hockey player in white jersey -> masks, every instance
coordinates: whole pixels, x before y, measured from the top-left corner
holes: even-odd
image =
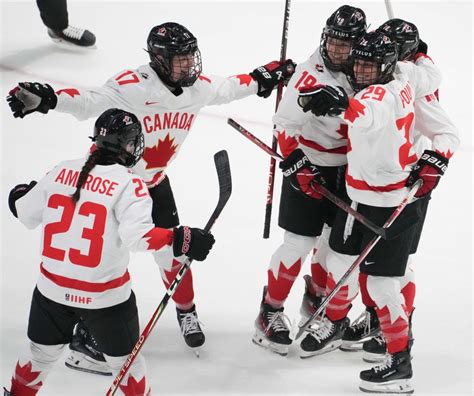
[[[9,206],[13,214],[28,228],[41,227],[41,258],[39,278],[33,294],[28,326],[29,353],[18,360],[10,389],[4,395],[21,396],[37,394],[51,369],[71,340],[74,326],[82,319],[95,340],[97,349],[102,353],[113,372],[117,374],[138,340],[139,326],[137,307],[128,270],[129,250],[154,252],[172,249],[177,257],[185,255],[200,261],[205,259],[214,242],[213,236],[197,228],[179,227],[172,230],[156,227],[151,219],[152,201],[143,180],[129,170],[143,155],[144,141],[140,122],[134,114],[117,109],[109,109],[96,120],[94,131],[95,150],[86,158],[61,162],[37,183],[17,185],[9,194]],[[117,393],[129,396],[151,395],[146,377],[144,357],[140,354],[134,362]]]
[[[280,165],[284,175],[280,203],[279,224],[285,231],[283,243],[277,248],[270,261],[267,285],[264,289],[260,310],[255,323],[255,331],[253,342],[281,355],[287,355],[291,341],[288,322],[283,312],[285,302],[306,258],[314,246],[325,225],[331,226],[337,208],[316,192],[307,189],[306,183],[314,177],[314,170],[308,161],[304,170],[305,174],[297,176],[292,171],[303,158],[318,166],[318,177],[325,182],[327,188],[341,196],[345,195],[344,180],[347,140],[347,124],[342,120],[331,117],[317,118],[302,111],[297,102],[299,91],[310,89],[318,84],[342,85],[351,93],[351,88],[346,78],[345,69],[352,45],[366,30],[365,14],[361,9],[350,6],[341,6],[328,18],[322,33],[320,45],[307,61],[299,64],[288,85],[273,121],[276,126],[274,132],[278,138],[280,149],[285,159]],[[317,308],[320,301],[320,295],[324,294],[326,278],[323,253],[327,242],[323,236],[322,241],[312,268],[312,276],[305,275],[306,289],[301,311],[305,315],[311,315]],[[341,322],[340,335],[348,325],[347,320]]]
[[[81,120],[96,116],[107,108],[115,106],[133,111],[141,121],[145,137],[144,157],[133,167],[133,171],[142,177],[148,187],[154,203],[152,215],[155,225],[171,229],[179,224],[178,214],[169,180],[165,173],[168,166],[176,157],[200,110],[205,106],[224,104],[255,94],[267,98],[280,81],[287,81],[293,73],[295,65],[290,59],[282,63],[276,61],[257,68],[253,72],[224,78],[217,76],[206,76],[201,73],[202,66],[201,57],[196,38],[188,29],[176,23],[169,22],[154,27],[149,33],[147,44],[150,63],[137,68],[121,71],[107,81],[104,86],[88,90],[74,88],[62,89],[55,92],[49,84],[21,83],[10,93],[9,102],[15,117],[22,117],[34,111],[45,113],[53,109],[71,114]],[[178,320],[187,345],[196,349],[205,343],[205,337],[199,324],[194,301],[192,271],[188,270],[173,298],[177,307]],[[166,252],[157,252],[154,256],[159,265],[164,283],[168,287],[182,266],[181,260]],[[92,353],[93,348],[83,348],[87,332],[80,326],[78,337],[70,347],[78,353],[86,353],[99,364],[94,367],[86,368],[94,372],[107,372],[107,368],[100,364],[101,356]],[[77,354],[69,359],[67,364],[73,368],[78,361]]]
[[[419,98],[415,102],[415,115],[414,134],[412,138],[413,146],[413,151],[419,159],[425,150],[434,150],[449,159],[457,149],[460,143],[458,131],[438,101],[436,93]],[[424,42],[420,41],[418,29],[413,23],[400,19],[391,19],[380,26],[377,30],[382,32],[391,38],[398,46],[398,61],[412,61],[420,48],[427,54],[427,46]],[[375,327],[370,323],[370,319],[375,313],[375,303],[369,298],[365,298],[364,302],[367,308],[365,317],[355,326],[351,326],[347,343],[361,340],[379,328],[378,319]],[[401,292],[404,297],[407,312],[410,318],[410,331],[412,327],[412,315],[416,289],[415,278],[415,272],[412,266],[411,256],[404,276],[399,279],[401,286]],[[386,342],[382,335],[377,336],[363,343],[362,348],[364,352],[364,360],[371,362],[383,360],[386,352]],[[360,287],[366,288],[367,282],[367,274],[360,273],[359,278]],[[420,223],[422,226],[426,213],[426,208]],[[367,291],[363,291],[362,296],[368,296]],[[411,331],[409,336],[413,339]],[[428,196],[426,206],[428,206]]]
[[[423,179],[423,185],[416,194],[417,199],[426,197],[437,184],[447,167],[449,159],[436,151],[426,150],[420,158],[411,152],[415,112],[414,101],[436,90],[441,80],[438,70],[426,54],[418,53],[414,58],[416,65],[412,63],[402,63],[397,66],[399,70],[395,73],[398,54],[396,44],[381,32],[372,32],[363,36],[352,49],[349,80],[357,94],[350,100],[342,87],[318,86],[310,93],[300,94],[300,103],[305,111],[311,111],[315,116],[338,115],[349,124],[348,138],[349,144],[346,180],[347,192],[357,210],[381,226],[385,222],[407,194],[408,188],[418,179]],[[411,344],[409,334],[409,316],[399,280],[405,273],[409,255],[416,251],[422,227],[420,221],[425,211],[427,198],[411,202],[391,227],[399,232],[396,238],[389,240],[380,240],[360,266],[360,271],[367,275],[366,288],[360,288],[364,297],[373,301],[383,336],[387,342],[387,359],[380,365],[360,373],[361,382],[360,389],[367,392],[394,393],[412,393]],[[328,266],[338,260],[347,270],[375,234],[355,222],[340,210],[336,216],[329,243],[332,252],[328,256]],[[324,340],[331,337],[331,323],[327,328],[323,326],[314,333],[306,336],[307,343],[324,344]],[[349,290],[358,290],[356,273],[347,280],[350,299],[356,296]],[[340,292],[334,296],[330,303],[340,298]]]

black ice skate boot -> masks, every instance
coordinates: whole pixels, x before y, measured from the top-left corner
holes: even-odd
[[[361,381],[359,389],[365,392],[373,393],[409,394],[415,392],[410,381],[413,375],[410,352],[409,347],[407,350],[387,355],[385,361],[380,365],[374,367],[368,370],[361,371],[360,376]]]
[[[302,341],[300,345],[301,350],[300,355],[301,358],[308,358],[314,356],[323,354],[339,348],[342,342],[342,337],[344,332],[350,324],[349,318],[345,318],[334,322],[325,317],[324,317],[317,328],[310,331]]]
[[[380,325],[374,307],[367,307],[365,311],[353,322],[351,326],[346,329],[342,338],[342,343],[340,349],[347,352],[358,351],[362,349],[362,344],[364,342],[380,333]]]
[[[385,359],[387,350],[386,347],[386,343],[384,338],[380,333],[379,335],[363,343],[363,360],[369,363],[377,363],[381,362]]]
[[[275,308],[264,302],[267,291],[267,287],[264,287],[263,296],[259,313],[255,321],[255,333],[252,340],[255,344],[269,350],[282,356],[286,356],[288,354],[289,346],[292,342],[290,336],[289,320],[283,312],[285,308]]]
[[[305,274],[303,278],[305,282],[305,291],[301,305],[300,310],[300,315],[302,316],[301,320],[300,325],[307,321],[317,310],[320,307],[323,297],[314,295],[309,292],[310,287],[311,283],[311,276]],[[315,319],[320,321],[321,316]]]
[[[93,337],[85,327],[83,323],[79,322],[76,327],[72,340],[69,346],[70,350],[70,354],[65,363],[66,366],[72,369],[100,375],[111,376],[112,372],[106,362],[102,353],[97,350],[97,343]]]
[[[193,349],[197,356],[199,357],[199,349],[205,342],[205,336],[201,328],[196,309],[195,304],[188,310],[182,310],[176,307],[177,313],[177,318],[185,341],[188,346]]]
[[[71,47],[94,48],[96,38],[94,34],[88,30],[75,27],[69,25],[67,28],[61,31],[54,31],[48,28],[48,34],[55,43]]]

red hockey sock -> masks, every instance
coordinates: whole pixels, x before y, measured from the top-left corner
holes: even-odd
[[[409,327],[407,317],[398,316],[393,323],[390,312],[387,306],[385,306],[381,309],[376,308],[376,312],[379,320],[382,332],[387,344],[387,351],[391,354],[405,350],[408,346],[409,338]]]
[[[348,297],[349,291],[349,286],[344,284],[329,302],[326,307],[326,315],[331,321],[335,321],[340,320],[346,317],[351,307],[351,302],[353,298]],[[332,273],[328,273],[327,282],[326,295],[329,295],[335,287],[336,283],[333,277]]]
[[[191,308],[194,304],[194,300],[193,279],[191,269],[188,269],[180,284],[177,288],[172,298],[175,302],[178,308],[183,310],[187,310]],[[175,278],[181,267],[182,263],[177,260],[173,259],[173,265],[171,271],[164,271],[167,280],[163,279],[165,286],[168,288]]]
[[[41,373],[41,371],[32,371],[32,365],[31,361],[22,366],[21,367],[19,362],[17,362],[14,375],[11,381],[11,391],[10,391],[13,396],[35,396],[43,384],[41,381],[35,384],[32,384],[38,377]]]
[[[318,262],[314,262],[316,263],[312,263],[311,268],[312,282],[310,290],[311,294],[320,296],[324,295],[326,288],[328,275],[326,269],[322,267],[322,265]]]
[[[120,390],[122,391],[125,396],[151,396],[151,390],[149,387],[147,390],[146,380],[144,376],[140,381],[136,381],[136,379],[132,376],[128,376],[127,384],[119,385]]]
[[[372,298],[370,296],[367,287],[367,277],[368,275],[364,273],[359,273],[359,285],[363,304],[367,307],[376,307],[376,305]]]
[[[277,276],[276,278],[270,268],[268,271],[268,285],[267,294],[265,298],[265,302],[277,308],[282,307],[285,301],[288,296],[292,286],[301,269],[301,259],[298,259],[295,263],[288,268],[287,269],[281,261],[280,264]]]

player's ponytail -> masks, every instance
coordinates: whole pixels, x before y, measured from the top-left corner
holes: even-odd
[[[98,162],[103,156],[102,150],[97,149],[92,153],[91,153],[83,166],[79,175],[76,190],[71,196],[74,203],[77,203],[80,198],[81,189],[86,181],[89,174]]]

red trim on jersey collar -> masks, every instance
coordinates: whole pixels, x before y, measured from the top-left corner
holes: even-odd
[[[61,287],[69,288],[89,292],[94,292],[98,293],[123,286],[125,284],[130,280],[130,275],[128,269],[121,277],[111,280],[107,282],[102,282],[96,283],[84,281],[61,276],[50,272],[44,267],[43,262],[40,265],[40,270],[43,276],[44,276],[51,281]]]
[[[346,154],[347,152],[347,145],[330,149],[326,148],[311,140],[308,140],[301,136],[299,138],[299,142],[304,145],[315,150],[322,152],[330,153],[335,154]]]

